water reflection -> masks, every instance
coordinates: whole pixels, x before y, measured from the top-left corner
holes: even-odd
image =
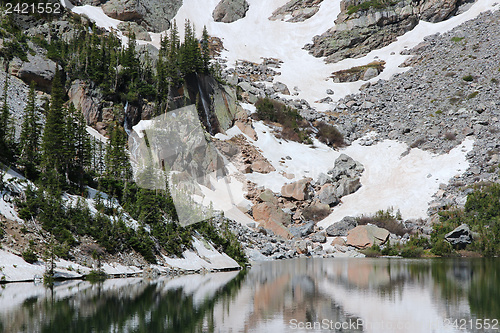
[[[202,275],[192,275],[148,281],[140,279],[117,279],[94,285],[78,280],[56,286],[53,290],[31,284],[5,284],[0,291],[0,332],[276,332],[323,332],[327,331],[362,332],[500,332],[500,324],[493,330],[476,330],[477,319],[500,319],[500,259],[475,259],[467,260],[333,259],[303,259],[261,263],[246,272],[230,272]],[[460,319],[467,324],[460,329],[452,324],[460,324]]]

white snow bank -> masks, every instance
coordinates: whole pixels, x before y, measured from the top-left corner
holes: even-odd
[[[164,257],[164,261],[171,266],[187,270],[194,270],[205,269],[209,270],[226,269],[236,269],[240,268],[239,264],[224,253],[219,253],[212,245],[205,241],[202,241],[195,237],[193,237],[193,243],[194,251],[188,250],[183,253],[184,258],[172,258]]]
[[[45,264],[40,261],[33,264],[29,264],[21,257],[2,249],[0,252],[0,279],[7,281],[32,281],[35,276],[42,277],[45,271]],[[55,261],[56,266],[55,271],[56,276],[73,277],[81,277],[81,273],[87,273],[89,269],[80,265],[63,260]]]
[[[330,215],[317,224],[326,227],[346,216],[358,216],[362,214],[372,214],[380,210],[385,210],[391,207],[395,210],[399,209],[403,218],[407,219],[416,218],[426,218],[428,205],[432,198],[433,194],[437,192],[441,183],[448,183],[451,178],[461,174],[468,168],[469,164],[466,159],[467,153],[472,150],[474,142],[470,139],[466,139],[447,154],[437,155],[415,148],[410,150],[408,155],[400,157],[408,148],[406,144],[388,140],[373,146],[362,146],[357,142],[343,151],[357,161],[361,162],[365,168],[361,178],[362,187],[356,192],[341,199],[341,204],[335,208]]]
[[[278,139],[272,134],[272,130],[261,122],[253,122],[259,139],[251,142],[274,167],[276,171],[266,174],[256,172],[244,175],[249,181],[280,194],[282,186],[306,177],[317,179],[320,173],[325,173],[334,167],[335,160],[343,153],[362,163],[365,168],[361,178],[362,187],[353,194],[343,197],[340,204],[334,208],[332,214],[317,224],[326,227],[346,216],[355,216],[363,214],[372,214],[380,210],[391,208],[399,210],[404,218],[425,218],[429,203],[441,183],[448,183],[451,178],[466,171],[469,165],[465,157],[473,146],[473,140],[467,139],[447,154],[438,155],[415,148],[410,150],[406,156],[400,156],[409,149],[406,144],[391,140],[387,140],[371,146],[362,146],[359,139],[347,148],[334,150],[317,141],[311,146]],[[250,218],[234,209],[230,214],[244,224],[249,223]],[[284,177],[285,172],[289,178],[293,175],[291,179]],[[230,212],[225,208],[226,215]]]

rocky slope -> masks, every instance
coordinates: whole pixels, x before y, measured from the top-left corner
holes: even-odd
[[[326,62],[336,62],[346,58],[354,58],[366,55],[372,50],[388,45],[406,32],[412,30],[420,20],[431,22],[438,22],[446,19],[457,12],[463,1],[457,0],[438,1],[434,0],[414,1],[405,0],[393,1],[341,0],[341,11],[335,22],[335,27],[330,29],[322,35],[313,37],[313,43],[305,46],[315,57],[326,57]]]

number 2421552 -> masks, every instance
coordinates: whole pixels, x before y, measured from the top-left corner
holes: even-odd
[[[9,3],[5,4],[5,8],[4,13],[7,14],[14,14],[12,13],[25,15],[34,14],[60,14],[62,10],[62,5],[58,2],[51,3],[50,1],[46,3],[36,3],[38,4],[30,3],[15,3],[17,4]]]

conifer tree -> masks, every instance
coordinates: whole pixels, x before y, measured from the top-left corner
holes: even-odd
[[[0,157],[6,160],[12,158],[12,150],[15,136],[13,132],[14,128],[11,123],[10,110],[8,104],[8,80],[9,74],[5,73],[5,78],[3,95],[2,102],[2,107],[0,111]]]
[[[115,122],[112,126],[110,137],[106,150],[105,158],[106,170],[106,176],[118,180],[126,181],[130,180],[132,176],[132,172],[128,154],[126,147],[127,143],[127,136],[123,128]]]
[[[76,176],[80,190],[82,190],[84,185],[84,176],[90,165],[91,159],[91,148],[90,139],[89,135],[86,130],[86,124],[85,120],[81,111],[75,109],[72,103],[70,105],[70,111],[74,114],[73,118],[75,121],[74,134],[75,132],[75,151],[74,168]]]
[[[204,26],[201,43],[202,60],[203,64],[203,72],[207,75],[209,71],[210,59],[209,37],[208,32],[206,26]]]
[[[20,155],[19,164],[23,167],[25,176],[28,178],[33,178],[36,174],[38,166],[40,162],[40,141],[41,129],[39,111],[36,105],[35,94],[35,87],[33,82],[31,83],[26,106],[24,110],[24,116],[21,128],[19,151]]]
[[[43,149],[41,164],[44,175],[44,183],[51,193],[59,192],[64,182],[61,176],[64,172],[66,152],[65,151],[66,147],[64,118],[65,114],[63,106],[64,91],[60,79],[60,75],[57,68],[52,84],[52,88],[50,106],[46,118],[44,132],[42,138],[42,151]]]

